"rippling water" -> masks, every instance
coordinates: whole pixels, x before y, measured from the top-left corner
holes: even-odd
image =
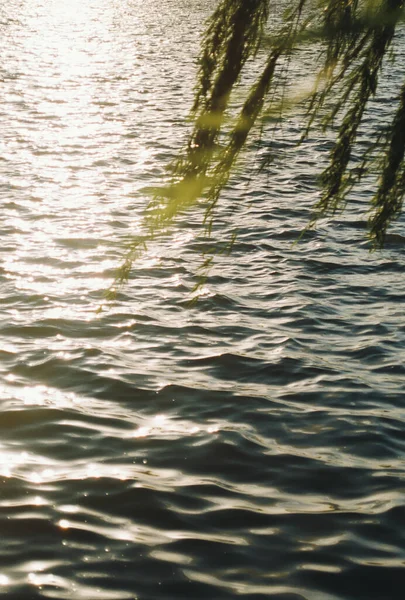
[[[297,152],[298,116],[287,119],[278,143],[279,157],[268,173],[250,179],[240,171],[225,194],[216,226],[216,238],[227,240],[234,226],[240,229],[232,255],[218,254],[198,303],[189,305],[204,254],[214,243],[204,237],[199,212],[192,213],[135,265],[112,308],[97,315],[96,309],[122,258],[123,246],[136,233],[147,198],[145,188],[155,185],[184,139],[202,21],[215,2],[176,0],[4,0],[0,8],[0,185],[1,411],[0,424],[0,593],[8,599],[193,599],[358,600],[403,598],[405,579],[405,413],[404,220],[393,228],[383,253],[369,254],[362,213],[370,192],[364,187],[357,192],[350,215],[330,226],[325,222],[294,246],[315,198],[315,168],[325,160],[329,142],[313,138]],[[384,100],[374,111],[388,110],[397,87],[394,71]],[[259,157],[265,145],[256,141],[251,150]]]

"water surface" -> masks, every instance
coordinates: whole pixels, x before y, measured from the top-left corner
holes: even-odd
[[[218,253],[197,304],[189,305],[204,257],[215,244],[205,237],[199,209],[186,216],[135,264],[128,281],[109,310],[95,312],[122,259],[124,245],[139,231],[142,211],[148,199],[145,189],[160,182],[165,168],[185,139],[201,25],[215,3],[177,0],[4,0],[0,9],[1,58],[0,63],[0,296],[1,300],[0,575],[1,593],[9,600],[54,599],[141,600],[261,598],[280,600],[391,600],[403,598],[405,554],[405,413],[404,220],[393,227],[385,250],[371,255],[365,237],[365,207],[371,191],[365,186],[358,190],[347,217],[323,223],[294,246],[316,199],[315,176],[331,144],[315,134],[298,152],[294,146],[300,126],[299,114],[289,116],[277,140],[277,159],[266,174],[238,171],[223,198],[215,228],[216,239],[228,240],[236,226],[240,230],[231,256]],[[382,102],[372,108],[369,123],[389,111],[399,84],[393,69]],[[251,155],[259,159],[267,144],[253,138]]]

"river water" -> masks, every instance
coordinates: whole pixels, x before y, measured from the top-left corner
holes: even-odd
[[[315,173],[326,157],[330,142],[314,136],[298,151],[293,147],[299,133],[298,115],[289,117],[279,132],[275,164],[260,176],[240,169],[222,200],[215,228],[215,239],[226,240],[237,226],[238,236],[231,255],[217,253],[197,302],[189,305],[205,254],[216,244],[205,237],[199,209],[192,211],[134,264],[130,278],[110,307],[96,311],[122,260],[125,245],[139,229],[148,188],[160,182],[166,165],[184,141],[202,22],[215,4],[212,0],[3,0],[0,9],[0,254],[0,398],[0,595],[6,599],[167,600],[175,599],[386,600],[403,598],[405,579],[405,412],[404,219],[393,226],[385,250],[371,255],[365,237],[365,208],[370,192],[365,185],[355,194],[352,211],[332,224],[325,221],[294,245],[316,199]],[[386,93],[374,111],[388,110],[399,83],[393,66]],[[265,141],[253,140],[252,158],[265,151]]]

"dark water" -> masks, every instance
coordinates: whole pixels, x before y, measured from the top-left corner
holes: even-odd
[[[251,178],[240,170],[222,201],[215,236],[226,241],[235,226],[240,229],[232,255],[218,254],[197,304],[189,305],[204,254],[215,244],[204,237],[199,210],[191,214],[135,264],[130,279],[109,311],[95,312],[122,258],[123,243],[136,233],[147,198],[143,188],[156,184],[184,137],[202,21],[215,3],[147,0],[4,0],[0,8],[0,186],[1,410],[0,423],[0,595],[8,599],[167,600],[175,599],[374,600],[403,599],[405,583],[405,413],[404,220],[394,225],[384,252],[370,254],[366,239],[364,210],[370,191],[364,185],[353,199],[353,210],[333,224],[325,222],[294,246],[315,201],[314,175],[327,154],[329,142],[314,137],[297,153],[298,115],[287,119],[276,146],[279,158],[267,174]],[[389,107],[399,85],[392,70],[383,104],[373,107],[370,120]],[[259,157],[265,145],[256,142],[251,152]]]

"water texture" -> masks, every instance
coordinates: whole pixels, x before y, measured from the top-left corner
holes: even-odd
[[[371,192],[365,185],[357,191],[348,215],[320,225],[295,244],[316,199],[315,177],[331,143],[315,133],[298,152],[295,146],[301,120],[297,112],[288,117],[274,143],[277,160],[265,174],[238,171],[224,196],[215,227],[215,239],[225,242],[238,227],[238,237],[230,256],[204,234],[199,209],[186,216],[134,265],[130,279],[107,310],[95,312],[122,259],[124,247],[139,230],[142,211],[148,199],[145,189],[160,182],[166,165],[185,140],[201,24],[216,2],[191,0],[3,0],[0,9],[0,303],[0,595],[8,600],[60,599],[113,600],[229,599],[320,600],[402,600],[405,583],[405,413],[404,220],[391,230],[385,251],[371,255],[365,237],[365,209]],[[390,110],[398,85],[393,66],[383,101],[373,106],[363,136],[372,135],[372,123]],[[197,302],[189,305],[204,259],[213,247],[217,256]],[[251,157],[258,159],[267,149],[266,140],[252,139]]]

